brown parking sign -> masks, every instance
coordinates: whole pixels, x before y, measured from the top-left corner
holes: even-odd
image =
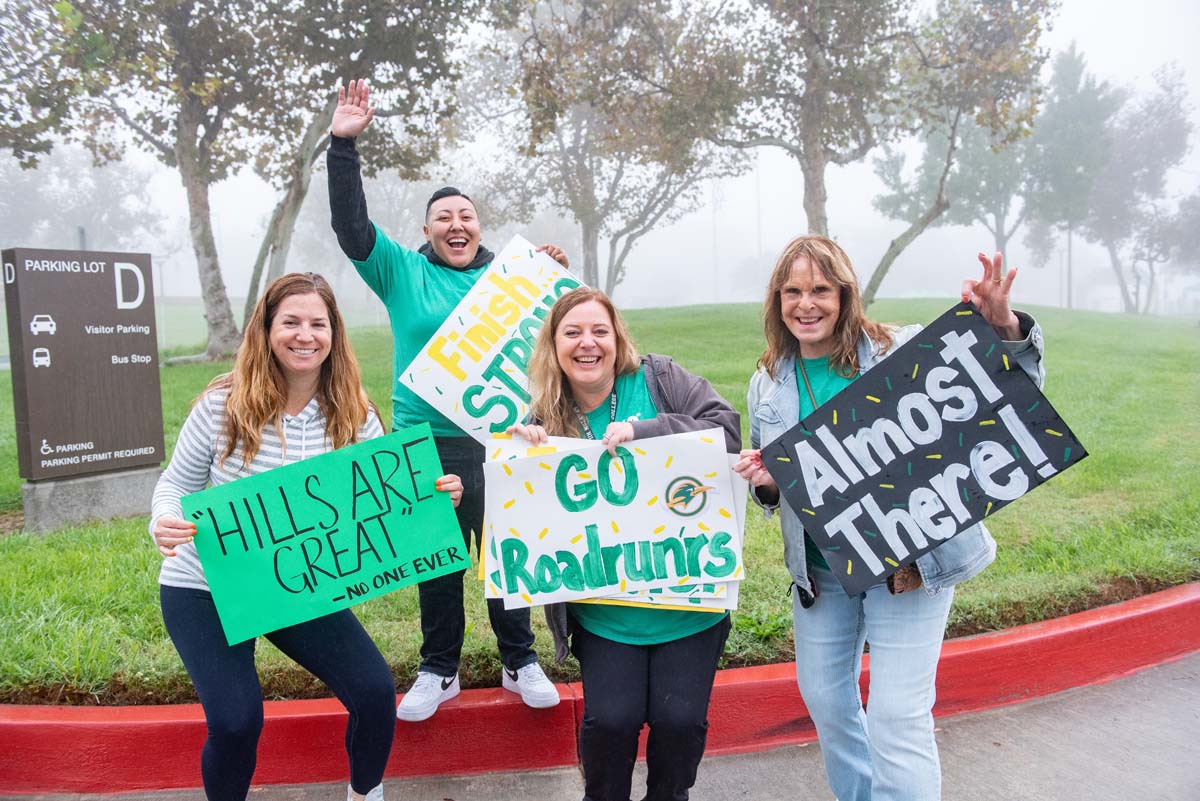
[[[16,248],[1,252],[9,337],[20,476],[32,480],[66,477],[162,463],[164,451],[158,357],[150,255],[143,254],[30,249]]]

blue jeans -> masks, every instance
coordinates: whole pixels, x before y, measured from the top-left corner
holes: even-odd
[[[446,677],[454,676],[458,671],[466,627],[464,604],[464,578],[467,571],[458,571],[419,583],[418,590],[422,635],[420,670]],[[456,513],[468,554],[473,540],[478,551],[482,530],[484,506],[484,477],[482,465],[486,458],[484,446],[469,437],[434,438],[443,472],[460,475],[465,490]],[[538,657],[532,647],[534,641],[529,608],[505,610],[502,599],[487,599],[489,621],[495,634],[503,665],[512,672],[536,661]],[[478,591],[478,582],[471,576],[472,591]]]
[[[190,676],[205,713],[207,736],[201,755],[201,772],[207,799],[211,801],[243,801],[247,795],[256,763],[257,744],[263,725],[263,698],[254,662],[255,638],[229,646],[209,591],[160,585],[160,600],[165,626]],[[351,611],[342,610],[263,635],[284,653],[325,683],[349,711],[345,740],[353,790],[364,794],[381,782],[391,748],[395,727],[395,686],[389,666]]]
[[[883,584],[850,598],[830,571],[814,569],[812,575],[821,592],[811,608],[803,610],[796,595],[792,598],[799,689],[817,729],[829,784],[839,801],[937,801],[941,792],[940,765],[933,730],[936,670],[953,592],[952,587],[930,596],[923,588],[893,596]],[[870,685],[865,712],[858,686],[864,642],[870,641]]]

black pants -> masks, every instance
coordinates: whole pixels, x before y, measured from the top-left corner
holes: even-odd
[[[466,571],[460,571],[422,582],[418,586],[423,641],[420,652],[421,658],[420,669],[445,677],[453,676],[458,670],[465,633],[464,591],[463,584]],[[436,438],[436,445],[443,472],[460,475],[464,486],[463,496],[457,511],[458,520],[468,553],[473,539],[478,550],[483,528],[484,500],[484,477],[482,465],[486,457],[483,446],[471,437]],[[504,666],[512,671],[536,661],[529,609],[505,610],[502,599],[488,599],[487,604],[489,618]]]
[[[619,643],[588,632],[577,624],[573,624],[572,649],[580,664],[584,691],[584,713],[578,742],[585,783],[584,801],[629,801],[639,735],[643,724],[650,724],[647,746],[647,801],[687,801],[706,745],[707,711],[717,665],[731,626],[727,615],[718,624],[688,637],[657,645],[641,646]]]
[[[160,600],[165,626],[194,684],[205,714],[208,735],[200,759],[206,797],[211,801],[245,801],[255,767],[257,746],[263,723],[263,699],[254,663],[255,639],[229,647],[209,591],[160,586]],[[350,712],[344,741],[350,762],[350,782],[355,791],[364,794],[381,782],[395,732],[395,686],[389,667],[368,634],[349,610],[341,611],[264,635],[279,649],[326,684]]]

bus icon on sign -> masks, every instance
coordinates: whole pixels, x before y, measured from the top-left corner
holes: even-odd
[[[50,351],[46,348],[35,348],[32,352],[32,363],[34,368],[43,367],[51,367]]]
[[[50,315],[46,314],[38,314],[33,316],[30,323],[30,330],[33,335],[41,333],[47,333],[53,336],[56,332],[56,323]]]

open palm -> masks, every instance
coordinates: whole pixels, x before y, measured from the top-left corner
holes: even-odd
[[[354,138],[361,134],[373,119],[376,110],[369,103],[370,90],[365,80],[351,80],[347,86],[338,88],[338,103],[332,120],[331,131],[333,135],[346,138]]]

